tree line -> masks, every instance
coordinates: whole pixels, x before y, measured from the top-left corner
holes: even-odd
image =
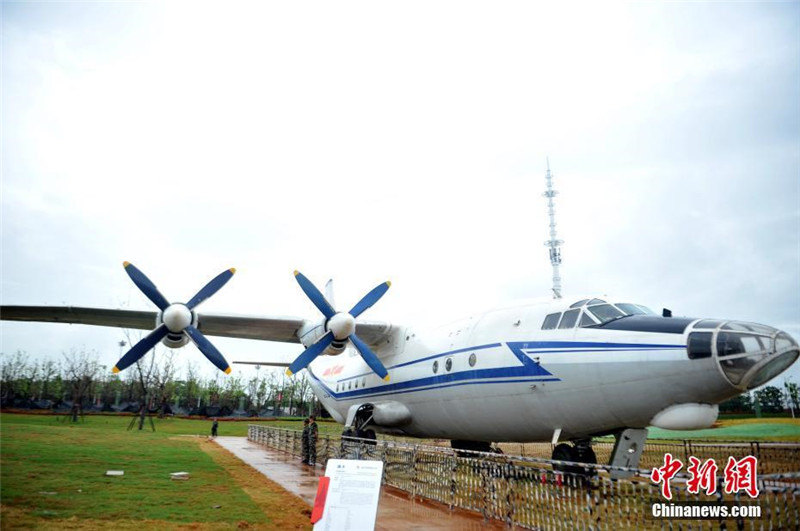
[[[760,389],[740,395],[720,404],[720,413],[754,413],[758,414],[765,413],[769,414],[780,413],[790,410],[794,416],[800,416],[800,390],[797,383],[786,381],[783,388],[775,386],[766,386]]]
[[[5,408],[50,409],[68,410],[74,421],[86,411],[110,411],[139,413],[141,427],[147,414],[168,415],[172,414],[210,416],[299,416],[324,414],[324,409],[313,394],[305,372],[290,378],[271,370],[266,370],[249,379],[218,374],[213,378],[201,378],[195,365],[189,364],[184,374],[178,375],[172,350],[156,349],[122,373],[113,374],[99,362],[97,353],[78,350],[63,353],[59,360],[32,361],[21,351],[9,356],[0,353],[0,405]],[[739,396],[720,404],[720,413],[782,413],[789,410],[800,417],[800,390],[795,382],[787,382],[783,387],[769,386]]]
[[[76,350],[65,353],[56,361],[50,360],[36,361],[19,351],[12,355],[0,354],[0,405],[5,408],[56,409],[68,411],[74,421],[86,411],[132,412],[140,414],[142,426],[147,413],[213,416],[296,416],[322,413],[321,406],[314,396],[305,374],[289,377],[271,370],[258,370],[256,376],[248,379],[233,375],[202,378],[195,365],[190,363],[183,374],[178,374],[172,350],[161,349],[152,351],[126,370],[113,375],[108,368],[100,364],[98,353]]]

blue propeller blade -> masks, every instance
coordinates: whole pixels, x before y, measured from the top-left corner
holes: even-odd
[[[297,281],[303,291],[327,319],[331,317],[336,313],[322,294],[303,274],[296,270],[294,273]]]
[[[166,325],[162,324],[132,347],[117,363],[113,368],[112,372],[116,373],[127,368],[142,357],[167,335],[169,331]]]
[[[363,297],[349,312],[353,317],[357,317],[362,313],[373,305],[384,295],[391,285],[391,281],[387,281],[380,284]]]
[[[184,330],[202,353],[206,356],[206,358],[222,371],[228,374],[231,372],[231,368],[225,359],[215,346],[195,327],[189,324]]]
[[[334,339],[332,332],[328,332],[319,340],[313,344],[294,360],[285,373],[290,376],[298,372],[304,368],[309,364],[323,351],[331,344]]]
[[[142,292],[162,311],[168,307],[170,303],[159,291],[148,277],[132,264],[128,262],[124,262],[123,264],[128,275]]]
[[[231,268],[221,273],[204,286],[190,301],[185,304],[191,310],[213,295],[227,283],[232,277],[236,270],[235,268]]]
[[[388,372],[378,358],[363,341],[354,334],[349,336],[350,340],[359,352],[364,360],[369,366],[378,376],[387,381],[389,380]]]

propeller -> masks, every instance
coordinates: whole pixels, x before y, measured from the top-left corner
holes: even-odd
[[[127,273],[134,283],[161,311],[161,318],[162,324],[134,345],[117,363],[111,371],[115,373],[125,369],[137,361],[169,334],[185,334],[214,365],[227,374],[231,372],[230,366],[219,351],[193,324],[194,316],[192,310],[207,299],[212,296],[228,282],[235,272],[235,268],[231,268],[221,273],[209,282],[186,303],[170,303],[147,276],[127,260],[123,264]]]
[[[389,381],[388,372],[376,355],[370,349],[355,333],[355,319],[374,304],[384,295],[391,285],[389,281],[380,284],[368,293],[348,312],[336,312],[332,306],[317,288],[299,271],[294,271],[295,278],[303,291],[326,318],[326,334],[300,354],[288,368],[285,373],[290,376],[306,367],[334,341],[340,341],[349,340],[372,370],[385,381]]]

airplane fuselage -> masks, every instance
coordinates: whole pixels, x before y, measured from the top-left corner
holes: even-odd
[[[626,427],[647,427],[660,412],[680,404],[715,405],[746,390],[746,384],[734,385],[721,367],[716,347],[720,334],[736,333],[723,331],[726,321],[716,322],[716,329],[695,327],[704,320],[635,315],[607,323],[542,330],[546,316],[570,310],[563,300],[495,309],[430,331],[400,330],[376,352],[392,377],[388,383],[381,379],[350,349],[337,356],[321,356],[309,368],[313,390],[327,410],[340,424],[350,421],[356,408],[364,404],[385,405],[408,414],[390,429],[413,436],[480,441],[548,441],[559,428],[563,439],[580,439]],[[686,345],[691,334],[709,334],[711,355],[690,357]],[[759,333],[774,337],[781,332],[762,326]],[[762,364],[766,365],[771,354],[764,352]],[[754,338],[757,333],[747,331],[741,335]],[[797,357],[796,342],[790,355]]]

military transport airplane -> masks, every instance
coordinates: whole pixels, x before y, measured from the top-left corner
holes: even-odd
[[[307,369],[314,392],[333,418],[359,437],[375,438],[375,430],[418,437],[451,439],[454,449],[489,451],[491,442],[572,441],[556,445],[552,458],[566,461],[597,462],[590,445],[592,437],[613,434],[618,438],[610,464],[637,467],[649,425],[671,429],[696,429],[711,426],[717,417],[719,403],[765,383],[791,366],[800,355],[798,343],[785,332],[760,324],[718,319],[671,317],[668,311],[659,316],[642,305],[611,298],[552,299],[511,304],[468,317],[445,326],[427,330],[391,323],[356,320],[386,293],[390,282],[380,284],[347,312],[335,310],[330,301],[303,275],[295,271],[295,279],[323,316],[317,319],[200,314],[195,309],[234,276],[234,268],[221,273],[186,303],[170,303],[141,271],[126,262],[124,270],[160,311],[156,312],[68,307],[2,306],[0,312],[2,320],[78,323],[153,330],[120,359],[113,371],[124,370],[160,342],[173,349],[193,341],[204,355],[222,371],[231,372],[228,362],[205,336],[219,336],[303,344],[307,349],[286,369],[289,375]],[[252,364],[286,365],[267,361]]]

